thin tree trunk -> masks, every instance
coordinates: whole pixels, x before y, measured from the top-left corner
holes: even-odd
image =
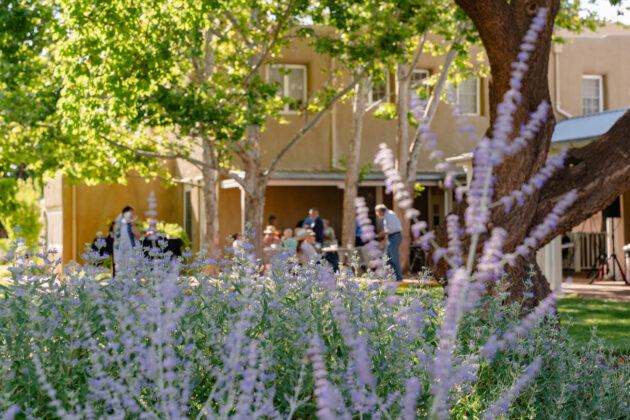
[[[207,167],[202,167],[203,187],[203,197],[205,209],[205,233],[204,242],[209,254],[219,249],[219,189],[218,169],[214,169]],[[210,146],[206,141],[202,141],[203,147],[203,156],[204,162],[215,162],[213,151]]]
[[[397,123],[397,159],[396,163],[398,172],[404,177],[407,172],[407,164],[409,157],[409,128],[408,119],[410,95],[409,96],[410,84],[410,71],[412,70],[409,66],[402,63],[398,63],[396,69],[396,83],[397,95],[396,99]],[[402,273],[409,272],[410,244],[411,240],[410,235],[410,223],[405,217],[404,210],[399,208],[395,201],[394,208],[402,224],[402,240],[399,254]],[[406,184],[412,198],[413,196],[413,181],[410,189],[407,180]]]
[[[356,220],[355,200],[358,193],[358,185],[360,169],[359,165],[360,161],[360,150],[362,137],[363,119],[366,110],[367,94],[371,84],[370,79],[364,79],[355,86],[355,95],[353,99],[353,114],[350,143],[349,141],[343,202],[342,244],[342,246],[353,247],[355,242]]]
[[[398,120],[397,155],[398,159],[397,163],[398,169],[401,174],[410,197],[415,197],[415,185],[418,162],[422,146],[419,136],[420,132],[415,131],[413,141],[410,146],[409,127],[407,117],[409,111],[410,97],[410,80],[413,69],[399,62],[397,66],[397,110]],[[428,101],[423,117],[425,121],[419,122],[430,126],[436,114],[439,102],[446,85],[449,71],[458,54],[458,50],[453,46],[462,41],[461,34],[454,41],[445,58],[440,75]],[[409,270],[410,247],[411,243],[410,222],[404,218],[404,214],[401,210],[396,208],[397,213],[401,221],[403,229],[403,237],[400,250],[401,271],[405,272]]]
[[[262,167],[262,160],[260,147],[261,143],[261,128],[258,126],[249,126],[246,130],[247,141],[250,146],[248,150],[248,160],[244,162],[245,171],[245,175],[244,179],[246,192],[245,205],[245,221],[250,224],[250,231],[255,235],[252,239],[256,256],[262,259],[263,253],[263,240],[262,236],[266,188],[266,178],[265,173]]]

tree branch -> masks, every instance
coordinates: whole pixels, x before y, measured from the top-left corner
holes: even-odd
[[[224,13],[233,26],[239,34],[245,43],[248,48],[252,48],[253,44],[252,43],[247,37],[245,33],[236,20],[232,14],[226,9],[224,9]]]
[[[242,188],[246,193],[247,195],[251,196],[251,192],[247,190],[244,180],[239,176],[235,174],[228,170],[219,163],[212,140],[211,138],[205,135],[200,134],[201,140],[209,146],[210,152],[209,154],[212,160],[211,167],[216,170],[222,175],[237,182]]]
[[[160,176],[153,175],[149,176],[137,175],[132,174],[128,174],[127,177],[129,178],[133,178],[149,180],[158,180],[180,184],[187,185],[196,185],[196,184],[190,181],[185,181],[187,180],[173,178],[171,179]]]
[[[267,170],[265,176],[267,178],[271,176],[275,171],[277,165],[286,154],[302,137],[305,133],[318,123],[318,122],[323,116],[332,106],[338,100],[352,90],[355,85],[364,77],[364,73],[360,73],[342,90],[335,95],[324,107],[323,109],[319,111],[313,119],[308,123],[289,141],[285,145],[278,154]]]
[[[204,162],[186,155],[178,153],[170,154],[165,154],[137,149],[112,140],[106,136],[99,132],[99,136],[108,143],[113,146],[122,149],[130,151],[139,156],[151,158],[162,159],[177,159],[179,158],[187,161],[199,167],[206,167],[213,168],[212,166]]]
[[[293,0],[290,0],[287,5],[286,9],[273,30],[271,40],[265,47],[252,69],[245,78],[243,84],[246,87],[255,73],[259,70],[261,65],[266,59],[269,53],[278,40],[279,35],[290,13],[293,4]]]
[[[578,199],[540,245],[541,246],[550,241],[556,236],[569,230],[598,212],[611,203],[618,196],[630,191],[630,135],[630,110],[617,121],[609,131],[583,148],[572,149],[568,152],[564,168],[557,172],[541,189],[538,203],[532,223],[532,227],[541,223],[559,199],[571,190],[576,189],[578,193]]]
[[[445,87],[447,80],[450,67],[460,52],[454,47],[463,40],[463,35],[459,34],[453,41],[444,61],[440,75],[431,95],[424,113],[424,122],[419,123],[430,125],[436,113],[442,93]],[[405,182],[410,182],[411,179],[415,179],[415,174],[418,160],[423,144],[421,136],[421,124],[415,132],[414,138],[409,151],[409,159],[406,166]]]
[[[404,76],[406,80],[410,80],[417,65],[422,55],[425,42],[426,42],[427,34],[426,32],[421,36],[419,36],[419,44],[414,57],[411,63],[409,68],[409,72]]]

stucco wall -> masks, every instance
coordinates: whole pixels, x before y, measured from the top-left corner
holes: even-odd
[[[630,31],[623,31],[615,25],[600,29],[597,34],[589,31],[579,35],[570,35],[566,37],[568,42],[557,47],[559,63],[560,87],[560,99],[562,108],[574,116],[582,115],[582,75],[603,75],[604,110],[630,106]],[[550,79],[552,79],[555,63],[553,55],[550,64]],[[554,90],[552,90],[552,98],[557,101]]]
[[[241,194],[239,188],[232,188],[230,189],[221,189],[219,197],[219,214],[220,224],[219,228],[220,234],[219,242],[221,245],[225,244],[225,239],[229,236],[241,231]]]
[[[64,223],[63,238],[64,242],[63,255],[64,263],[79,258],[84,251],[86,243],[91,243],[99,231],[105,235],[108,230],[108,223],[114,220],[126,204],[135,207],[135,214],[141,219],[145,218],[144,214],[148,209],[147,199],[151,190],[155,193],[157,200],[157,219],[165,222],[181,224],[182,219],[181,208],[181,195],[177,186],[168,188],[163,187],[158,181],[147,182],[143,179],[129,178],[127,185],[119,185],[99,184],[95,186],[73,185],[64,182],[63,189],[63,217]]]

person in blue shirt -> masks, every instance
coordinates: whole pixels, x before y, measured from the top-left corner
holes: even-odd
[[[402,239],[402,225],[396,213],[388,209],[384,204],[380,204],[375,207],[375,211],[377,215],[383,222],[383,231],[377,235],[377,238],[386,238],[386,254],[388,258],[388,262],[394,270],[397,282],[402,280],[402,276],[399,257],[399,249]]]

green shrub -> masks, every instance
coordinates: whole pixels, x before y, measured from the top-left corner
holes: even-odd
[[[18,237],[25,240],[27,245],[33,245],[37,243],[42,230],[40,199],[42,194],[41,189],[36,183],[30,180],[17,180],[17,188],[14,199],[15,205],[7,207],[0,207],[0,221],[7,231],[10,240],[15,241]]]

